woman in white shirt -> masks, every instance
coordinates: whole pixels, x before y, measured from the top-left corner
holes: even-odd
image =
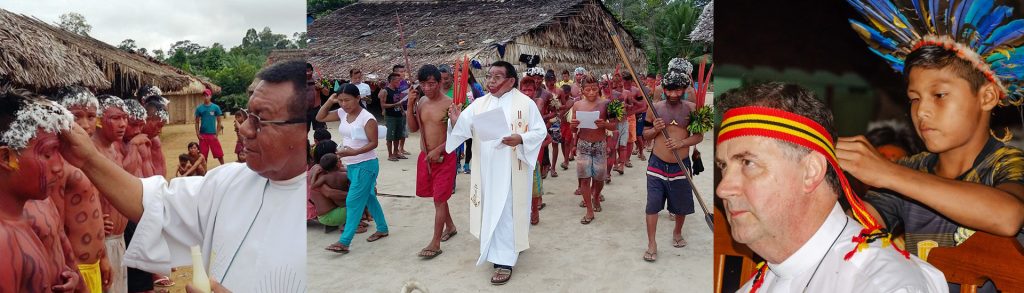
[[[359,219],[365,207],[373,217],[377,231],[366,240],[372,242],[388,236],[388,227],[380,204],[376,197],[375,190],[376,179],[379,171],[379,164],[375,149],[378,144],[378,124],[373,115],[361,107],[359,103],[359,89],[353,84],[342,84],[337,93],[333,94],[322,106],[317,114],[316,119],[321,122],[328,122],[339,121],[339,133],[342,138],[342,143],[337,154],[348,169],[348,178],[351,182],[345,204],[350,212],[346,215],[345,227],[338,242],[330,245],[325,249],[340,253],[348,253],[350,245],[359,224]],[[333,112],[329,110],[336,102],[341,107]]]

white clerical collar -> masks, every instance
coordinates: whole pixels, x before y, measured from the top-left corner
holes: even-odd
[[[305,181],[307,176],[306,172],[301,172],[300,174],[290,179],[282,180],[270,180],[270,183],[274,185],[282,186],[286,186],[294,184],[300,181]]]
[[[803,273],[807,273],[820,263],[832,247],[834,242],[839,234],[843,232],[846,223],[849,218],[843,212],[839,204],[837,202],[824,222],[810,239],[792,255],[780,264],[768,263],[769,268],[774,274],[783,279],[793,278]]]

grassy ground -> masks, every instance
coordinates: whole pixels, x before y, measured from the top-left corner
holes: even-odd
[[[180,154],[187,153],[187,146],[189,142],[199,142],[195,134],[195,124],[177,124],[165,126],[160,136],[163,148],[163,153],[166,159],[167,178],[173,178],[178,166],[178,157]],[[225,163],[237,161],[237,157],[234,153],[234,147],[238,139],[235,133],[233,124],[234,118],[231,116],[227,116],[221,119],[224,125],[224,133],[219,138],[224,154]],[[211,156],[208,160],[207,170],[212,169],[217,166],[221,165],[217,160]]]

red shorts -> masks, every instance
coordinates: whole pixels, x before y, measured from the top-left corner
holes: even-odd
[[[445,202],[451,197],[455,183],[457,158],[456,154],[450,153],[443,156],[443,161],[439,163],[430,163],[430,174],[428,174],[425,152],[421,152],[418,158],[417,163],[416,195],[420,197],[432,197],[435,202]]]
[[[201,154],[208,157],[209,152],[213,151],[212,152],[214,158],[223,158],[224,156],[220,142],[215,134],[200,134],[200,139],[199,143],[200,153]]]

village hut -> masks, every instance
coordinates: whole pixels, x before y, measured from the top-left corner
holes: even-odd
[[[203,90],[209,88],[216,94],[222,89],[218,86],[147,56],[126,51],[87,36],[72,33],[37,19],[0,9],[0,39],[4,40],[0,45],[0,81],[46,94],[65,86],[80,85],[88,87],[98,94],[112,94],[122,97],[131,97],[139,87],[146,85],[154,85],[160,88],[171,102],[170,109],[171,123],[187,123],[192,121],[192,110],[197,105],[196,96],[201,103]]]
[[[397,1],[375,0],[351,4],[313,22],[307,30],[311,38],[309,60],[327,79],[349,79],[349,69],[358,68],[368,75],[386,76],[395,64],[406,64],[403,46],[407,52],[409,64],[415,69],[424,64],[452,63],[466,55],[484,66],[498,60],[510,61],[521,70],[527,66],[519,61],[521,54],[541,56],[539,66],[559,72],[582,66],[594,73],[611,73],[622,62],[604,25],[606,20],[611,22],[623,43],[626,52],[635,68],[647,68],[647,62],[639,41],[628,33],[605,6],[596,0],[518,0],[496,1],[474,0],[431,1],[401,0]],[[477,71],[475,75],[482,82],[483,72]]]

